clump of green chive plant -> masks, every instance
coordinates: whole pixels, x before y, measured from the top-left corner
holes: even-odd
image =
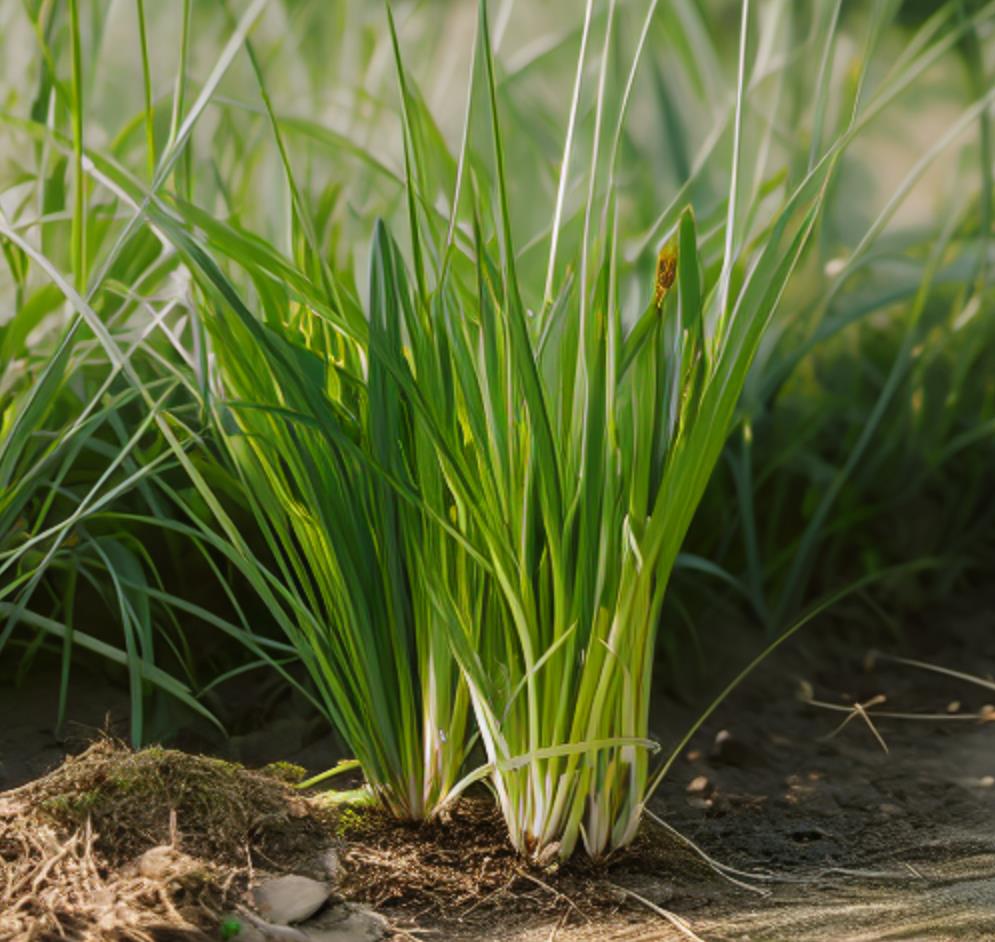
[[[433,203],[419,188],[421,155],[416,135],[406,135],[415,295],[398,279],[409,345],[404,352],[371,342],[371,360],[381,359],[403,387],[442,470],[464,538],[476,547],[504,603],[495,618],[482,623],[427,572],[470,690],[488,764],[460,784],[488,776],[517,850],[539,861],[569,857],[581,843],[592,858],[601,858],[633,840],[648,798],[670,762],[653,769],[649,717],[652,666],[662,600],[685,534],[736,416],[737,401],[764,334],[810,239],[840,154],[853,137],[942,50],[942,41],[903,59],[865,103],[858,92],[837,136],[824,143],[816,132],[808,165],[776,187],[781,199],[771,206],[769,188],[757,187],[748,199],[741,182],[750,32],[749,4],[743,3],[726,213],[717,232],[703,238],[689,209],[677,217],[633,323],[623,317],[614,168],[620,131],[609,154],[607,183],[598,188],[599,146],[614,8],[605,21],[589,183],[575,284],[566,279],[535,315],[526,308],[511,215],[486,6],[480,4],[480,102],[471,84],[468,125],[481,108],[489,128],[491,188],[480,183],[481,156],[460,156],[460,166],[473,167],[468,226],[476,238],[471,252],[456,248],[451,224],[446,242],[434,245],[423,207]],[[817,35],[827,58],[833,46],[835,22],[827,19]],[[435,287],[428,288],[425,258],[442,258]],[[886,11],[870,22],[867,51],[872,50]],[[455,220],[463,196],[458,185],[452,205]],[[630,82],[618,116],[621,129]],[[549,269],[554,273],[555,233]]]
[[[456,160],[449,226],[440,232],[437,194],[428,188],[425,114],[399,59],[412,278],[385,225],[375,231],[366,310],[342,273],[328,270],[267,97],[263,96],[291,188],[295,260],[180,201],[146,207],[155,224],[197,274],[199,305],[218,365],[217,425],[276,565],[272,572],[239,547],[236,557],[279,620],[318,690],[320,704],[342,732],[384,805],[401,817],[426,817],[474,780],[488,779],[517,849],[539,861],[568,857],[580,844],[597,859],[630,842],[665,762],[654,771],[648,724],[651,670],[662,600],[685,533],[731,427],[747,372],[813,231],[839,155],[855,134],[927,67],[945,40],[926,34],[865,99],[855,95],[850,116],[828,142],[816,119],[808,164],[779,175],[755,168],[751,188],[743,177],[749,94],[764,75],[748,77],[749,4],[743,5],[737,90],[721,157],[730,173],[725,213],[703,232],[681,200],[663,215],[653,237],[666,250],[635,292],[624,250],[616,172],[638,51],[622,96],[612,146],[603,147],[614,4],[605,17],[586,201],[572,218],[564,199],[579,98],[574,96],[552,225],[546,289],[534,314],[525,301],[537,297],[511,226],[511,200],[486,9],[483,3],[463,148]],[[456,781],[467,753],[466,705],[472,704],[488,764]],[[255,314],[212,258],[224,253],[250,276]],[[557,281],[557,240],[576,258],[575,276]],[[835,21],[830,17],[813,34],[829,62]],[[482,123],[490,153],[473,152],[478,135]],[[591,29],[593,4],[588,4],[583,35]],[[877,36],[887,9],[868,29]]]

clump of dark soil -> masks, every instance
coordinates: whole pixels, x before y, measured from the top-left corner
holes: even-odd
[[[346,898],[366,902],[404,928],[430,925],[448,939],[492,936],[496,925],[507,931],[538,922],[577,926],[589,924],[624,926],[637,911],[647,912],[635,893],[658,905],[669,901],[674,892],[669,877],[680,874],[682,880],[715,877],[700,857],[649,818],[632,846],[597,864],[579,853],[567,863],[539,870],[519,856],[508,841],[507,828],[493,800],[484,795],[461,799],[436,820],[419,825],[395,821],[374,806],[343,809],[336,827],[342,842],[343,875],[337,891]]]
[[[362,899],[377,907],[414,901],[448,911],[471,905],[515,879],[521,862],[508,842],[506,828],[493,802],[480,798],[462,800],[439,820],[421,824],[396,821],[376,807],[346,808],[341,810],[337,830],[344,847],[342,858],[344,872],[340,890],[346,897]]]

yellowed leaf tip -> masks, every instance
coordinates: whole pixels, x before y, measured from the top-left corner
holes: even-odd
[[[660,250],[657,263],[655,283],[655,304],[658,309],[661,307],[668,292],[675,280],[677,263],[677,252],[675,246],[667,245]]]

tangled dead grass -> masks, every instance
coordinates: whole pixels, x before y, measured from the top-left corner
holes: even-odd
[[[5,801],[0,809],[0,938],[15,940],[92,939],[105,938],[147,940],[160,939],[170,930],[194,939],[201,935],[198,927],[211,917],[226,895],[223,884],[230,884],[233,875],[177,852],[168,866],[151,878],[138,866],[116,870],[109,867],[95,847],[95,833],[90,825],[63,838],[54,827],[33,821],[23,808]]]

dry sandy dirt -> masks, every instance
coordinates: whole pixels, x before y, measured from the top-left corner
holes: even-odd
[[[279,768],[256,774],[229,762],[158,749],[135,755],[105,739],[54,771],[67,751],[78,750],[108,707],[121,720],[119,695],[101,691],[77,699],[75,739],[55,740],[45,684],[2,693],[0,751],[0,883],[0,939],[218,938],[220,916],[245,900],[248,887],[267,873],[312,872],[323,852],[334,846],[342,860],[336,894],[369,904],[389,919],[398,938],[531,942],[702,939],[712,942],[871,942],[877,940],[972,942],[995,939],[995,712],[995,688],[876,657],[827,623],[806,641],[778,652],[720,707],[693,739],[651,805],[653,814],[633,849],[599,869],[578,863],[550,873],[531,870],[514,857],[485,795],[466,801],[442,824],[420,829],[389,824],[369,811],[333,812],[289,788]],[[882,649],[988,679],[995,668],[995,606],[974,598],[963,610],[928,614]],[[140,854],[156,845],[172,845],[187,862],[153,881],[135,870]],[[694,711],[674,699],[662,699],[655,714],[658,731],[685,728]],[[299,735],[294,755],[320,771],[328,746]],[[728,677],[738,656],[731,654],[711,672]],[[938,719],[889,719],[887,712],[932,715]],[[253,744],[267,741],[265,725]]]

